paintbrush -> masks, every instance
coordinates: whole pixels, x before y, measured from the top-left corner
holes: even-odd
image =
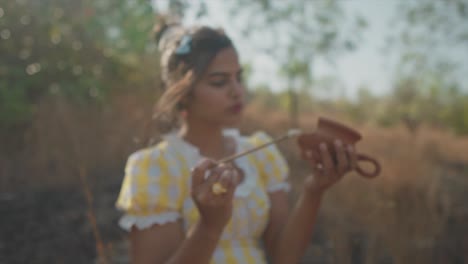
[[[281,136],[274,139],[269,142],[265,143],[251,149],[241,152],[235,154],[224,158],[216,162],[219,164],[221,164],[229,162],[234,160],[238,158],[249,154],[253,152],[257,151],[270,145],[275,144],[282,141],[292,137],[297,136],[301,134],[301,131],[298,129],[290,129],[286,134]]]
[[[266,143],[260,145],[251,149],[241,152],[235,154],[222,159],[218,161],[217,160],[217,165],[230,162],[236,159],[249,154],[253,152],[257,151],[270,145],[275,144],[282,141],[292,137],[297,136],[301,134],[301,131],[298,129],[290,129],[286,134],[276,138]],[[227,192],[227,189],[219,182],[217,182],[213,184],[212,188],[212,192],[217,195],[222,194]]]

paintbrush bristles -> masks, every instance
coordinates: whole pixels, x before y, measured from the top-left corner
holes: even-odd
[[[289,136],[287,137],[297,136],[301,134],[301,133],[300,129],[290,129],[287,134]]]

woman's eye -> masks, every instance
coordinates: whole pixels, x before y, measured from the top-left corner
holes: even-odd
[[[238,74],[237,77],[238,82],[243,83],[244,82],[244,78],[243,74]]]
[[[221,87],[225,85],[226,83],[226,81],[224,80],[220,80],[222,81],[212,81],[210,84],[213,86],[217,87]]]

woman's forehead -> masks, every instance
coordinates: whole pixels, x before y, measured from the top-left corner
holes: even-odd
[[[227,48],[220,51],[211,62],[207,69],[206,73],[209,75],[212,73],[217,72],[221,73],[223,72],[228,73],[237,72],[241,70],[241,66],[239,62],[238,56],[236,50],[233,48]]]

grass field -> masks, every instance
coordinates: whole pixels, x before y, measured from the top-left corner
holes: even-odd
[[[75,109],[58,101],[49,101],[40,106],[34,123],[23,138],[25,146],[11,155],[3,153],[0,160],[0,227],[0,263],[90,263],[100,255],[106,256],[110,263],[125,262],[125,234],[117,228],[118,213],[113,206],[123,174],[123,168],[127,155],[142,145],[143,129],[151,104],[133,97],[114,97],[113,109],[99,108]],[[357,145],[358,150],[375,156],[382,164],[382,173],[377,179],[367,180],[352,173],[329,191],[323,202],[316,231],[303,263],[468,263],[468,138],[457,137],[444,130],[421,126],[416,133],[411,133],[404,127],[380,128],[370,124],[356,124],[346,119],[346,115],[319,113],[340,120],[363,132],[364,140]],[[249,108],[241,130],[246,134],[261,129],[278,136],[287,130],[288,122],[286,113],[269,111],[266,119],[264,110],[254,104]],[[284,142],[278,145],[290,164],[294,199],[308,168],[299,158],[295,142]],[[314,128],[318,114],[302,114],[299,125],[306,131]]]

